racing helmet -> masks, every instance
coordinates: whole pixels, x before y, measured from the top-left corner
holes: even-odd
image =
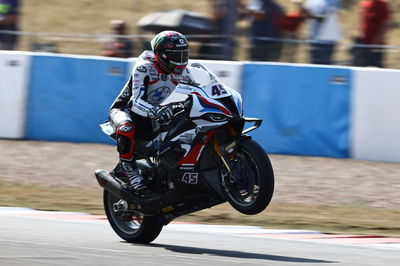
[[[174,31],[163,31],[156,35],[151,41],[151,47],[154,53],[156,62],[161,69],[167,73],[182,74],[183,71],[188,63],[189,46],[186,37],[182,34],[178,32]]]

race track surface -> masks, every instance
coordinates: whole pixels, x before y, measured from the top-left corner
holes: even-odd
[[[0,208],[0,265],[156,265],[219,265],[229,264],[229,266],[250,265],[347,265],[376,265],[395,266],[400,265],[400,239],[362,236],[327,235],[312,231],[276,230],[268,230],[257,227],[245,226],[226,226],[174,223],[165,227],[158,238],[150,245],[139,245],[127,243],[120,239],[112,230],[104,216],[97,216],[75,213],[40,212],[21,208]]]

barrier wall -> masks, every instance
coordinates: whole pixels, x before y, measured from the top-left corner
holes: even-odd
[[[400,107],[397,102],[400,97],[400,71],[356,68],[325,67],[305,65],[220,62],[203,61],[206,65],[219,75],[224,83],[238,91],[242,88],[246,116],[260,117],[265,120],[261,128],[251,133],[254,137],[268,152],[275,153],[335,157],[400,162],[400,115]],[[0,138],[22,138],[42,140],[102,143],[113,143],[110,139],[102,134],[98,125],[107,118],[108,108],[128,78],[135,60],[109,59],[102,57],[87,57],[22,53],[18,52],[0,52]]]
[[[102,134],[98,125],[107,119],[108,109],[122,87],[128,79],[131,70],[136,60],[118,60],[99,57],[56,56],[50,55],[37,55],[32,57],[32,65],[30,77],[28,108],[28,115],[26,138],[40,140],[107,143],[112,142],[109,138]],[[239,87],[240,72],[240,64],[234,64],[227,68],[221,63],[206,64],[216,72],[224,73],[221,79],[232,86]],[[186,96],[172,95],[168,101],[176,101]]]
[[[127,79],[129,70],[129,60],[115,60],[93,57],[86,58],[67,56],[34,55],[32,59],[32,66],[30,76],[27,121],[27,138],[37,140],[84,142],[110,142],[106,136],[102,134],[99,125],[107,118],[108,108],[120,91]]]
[[[25,53],[18,53],[2,52],[0,51],[0,127],[0,138],[23,138],[25,135],[24,131],[25,127],[25,112],[26,106],[27,84],[29,75],[30,59],[30,55]]]
[[[352,110],[353,114],[352,121],[352,157],[356,159],[400,162],[400,106],[399,102],[400,96],[400,71],[396,70],[363,69],[359,68],[354,71],[353,95]]]
[[[317,156],[324,156],[346,158],[349,154],[349,124],[350,108],[349,104],[351,75],[351,69],[332,67],[325,67],[279,64],[248,64],[243,65],[243,94],[245,115],[263,118],[264,122],[260,129],[254,131],[253,136],[268,152],[275,153]]]

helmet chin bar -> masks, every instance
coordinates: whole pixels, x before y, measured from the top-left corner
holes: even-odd
[[[178,75],[182,74],[187,65],[188,64],[184,64],[176,65],[178,64],[173,64],[173,68],[172,73],[176,74],[180,74]],[[170,66],[172,65],[171,63]]]
[[[182,62],[184,63],[173,61],[172,60],[169,62],[177,66],[185,66],[189,63],[187,62]]]

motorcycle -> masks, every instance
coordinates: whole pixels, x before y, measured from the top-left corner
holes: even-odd
[[[200,78],[195,83],[182,81],[176,86],[175,92],[187,95],[182,110],[175,115],[169,124],[161,125],[155,121],[152,126],[156,136],[150,140],[137,140],[137,164],[152,193],[144,196],[135,193],[127,187],[127,179],[112,172],[100,169],[96,170],[95,175],[100,186],[104,188],[103,199],[105,213],[114,232],[127,242],[136,243],[150,243],[159,235],[163,227],[178,217],[228,202],[235,209],[243,214],[252,215],[262,212],[269,204],[272,198],[274,189],[274,175],[272,166],[268,156],[261,146],[246,134],[258,128],[263,123],[261,119],[244,117],[241,97],[239,93],[221,83],[214,73],[201,63],[194,63],[187,67]],[[109,124],[103,124],[102,129],[108,135],[113,136],[113,130]],[[250,127],[245,130],[245,123],[251,123]]]

